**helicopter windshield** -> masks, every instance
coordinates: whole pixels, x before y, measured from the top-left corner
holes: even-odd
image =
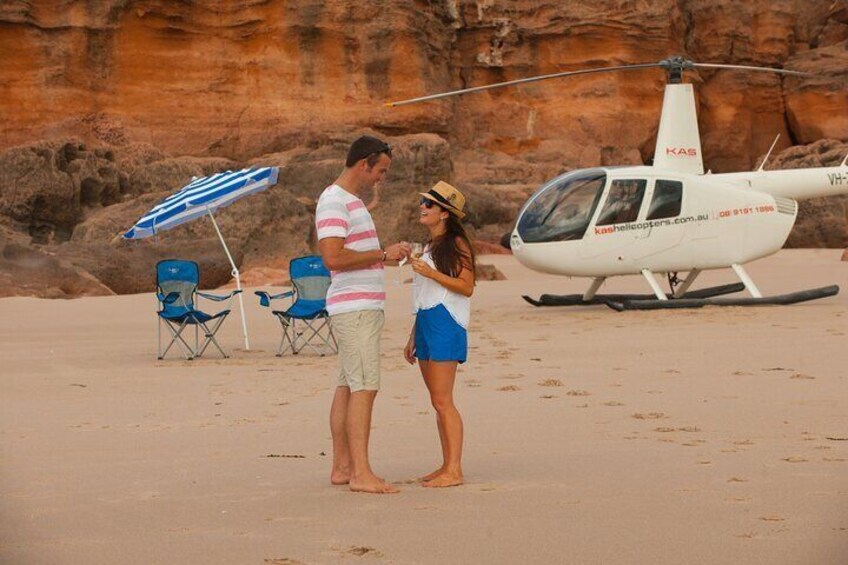
[[[523,210],[518,222],[517,231],[523,241],[528,243],[576,240],[582,239],[588,227],[606,180],[606,174],[603,170],[595,169],[568,173],[559,177],[540,189]]]

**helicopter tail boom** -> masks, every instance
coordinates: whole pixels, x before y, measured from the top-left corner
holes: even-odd
[[[848,194],[848,168],[844,163],[838,167],[761,171],[710,175],[713,179],[724,181],[776,196],[801,200],[818,197]]]

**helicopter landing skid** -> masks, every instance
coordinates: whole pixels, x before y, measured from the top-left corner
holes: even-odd
[[[637,300],[629,299],[620,301],[608,300],[603,303],[616,311],[697,308],[705,306],[746,306],[769,305],[786,305],[824,298],[838,294],[839,288],[836,284],[831,286],[810,289],[781,295],[766,297],[726,298],[692,298],[688,295],[678,299],[666,300],[661,300],[654,298]]]
[[[734,283],[701,289],[685,293],[681,298],[676,298],[663,301],[658,300],[654,294],[609,294],[595,295],[588,300],[584,300],[584,295],[577,294],[569,295],[556,295],[544,294],[540,296],[538,300],[525,295],[521,297],[529,303],[535,306],[571,306],[605,304],[610,306],[610,303],[620,304],[633,301],[651,301],[664,303],[686,299],[704,299],[742,291],[746,287],[741,283]]]

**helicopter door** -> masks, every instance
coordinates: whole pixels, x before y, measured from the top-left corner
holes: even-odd
[[[677,180],[661,179],[656,179],[649,197],[649,202],[643,224],[645,228],[639,232],[640,244],[634,255],[637,259],[654,255],[676,246],[681,242],[688,229],[685,221],[680,219],[683,208],[683,183]]]
[[[643,202],[647,183],[647,179],[616,179],[611,181],[594,225],[590,229],[586,242],[581,251],[583,257],[593,257],[609,253],[620,253],[633,244],[638,236],[641,223],[637,222]],[[624,260],[623,253],[618,259]]]

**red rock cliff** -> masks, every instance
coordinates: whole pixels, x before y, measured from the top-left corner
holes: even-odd
[[[233,207],[231,215],[265,223],[244,226],[233,220],[229,226],[240,261],[256,266],[308,248],[310,201],[338,171],[346,142],[365,128],[392,139],[408,162],[394,168],[389,192],[376,216],[385,238],[407,235],[412,211],[405,195],[437,178],[448,177],[476,196],[473,226],[482,237],[495,238],[509,225],[521,200],[547,178],[566,169],[601,164],[641,163],[652,156],[664,81],[661,71],[632,71],[545,82],[401,108],[385,108],[384,101],[557,71],[655,61],[680,52],[697,61],[785,67],[813,72],[818,76],[802,80],[765,74],[718,71],[692,73],[686,78],[696,84],[705,165],[717,172],[750,168],[779,132],[778,151],[823,139],[848,141],[848,0],[685,0],[572,2],[537,0],[420,0],[359,3],[330,0],[166,1],[7,0],[0,5],[0,150],[10,148],[0,160],[0,240],[15,243],[6,260],[21,262],[20,245],[48,246],[40,251],[61,254],[120,293],[135,289],[130,278],[101,265],[122,254],[107,242],[155,200],[194,174],[254,162],[282,166],[281,183],[290,194],[275,193]],[[164,248],[180,250],[180,242],[213,237],[209,227],[198,224],[164,237]],[[833,243],[832,234],[823,240],[792,239],[795,245]]]

